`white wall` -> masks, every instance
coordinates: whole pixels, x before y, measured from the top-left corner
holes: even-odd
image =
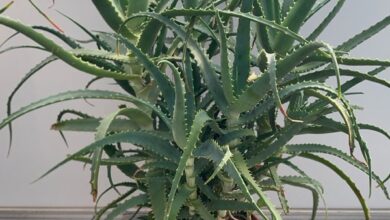
[[[64,108],[73,108],[104,115],[115,107],[110,102],[94,102],[98,106],[92,107],[82,101],[77,101],[45,108],[15,121],[14,126],[14,139],[12,152],[10,157],[6,160],[6,155],[8,144],[8,133],[5,129],[0,132],[0,197],[0,206],[93,206],[92,200],[89,194],[89,168],[83,169],[83,165],[79,163],[70,163],[35,184],[29,184],[58,161],[91,141],[93,136],[89,135],[67,134],[70,146],[68,150],[57,133],[49,130],[51,123],[55,121],[57,112]],[[61,62],[57,62],[45,68],[28,82],[15,98],[13,110],[17,108],[53,93],[81,88],[91,77],[79,73]],[[327,31],[319,38],[335,45],[386,16],[390,14],[390,1],[381,0],[369,1],[347,1],[343,10],[336,19],[338,24],[332,23]],[[0,54],[0,119],[6,116],[5,105],[8,95],[25,73],[47,55],[30,49],[14,51],[6,54]],[[65,19],[56,13],[54,9],[60,10],[91,29],[98,30],[107,30],[106,26],[95,10],[90,1],[57,1],[53,9],[47,9],[52,1],[39,1],[39,5],[70,35],[82,39],[87,39],[86,35]],[[389,104],[387,96],[389,90],[366,82],[353,91],[363,91],[366,95],[357,97],[350,97],[353,103],[365,107],[364,112],[357,112],[361,122],[373,123],[390,131],[390,120],[388,114]],[[326,193],[325,197],[328,207],[347,208],[359,207],[358,203],[350,189],[331,172],[315,164],[305,161],[298,161],[299,164],[304,164],[308,173],[314,176],[324,184]],[[368,132],[362,132],[372,150],[373,166],[380,176],[386,176],[390,171],[388,164],[390,152],[389,141],[379,135]],[[388,41],[390,34],[389,29],[384,31],[354,50],[352,54],[357,56],[361,55],[388,59],[390,55],[390,48]],[[47,25],[46,21],[32,9],[26,1],[16,1],[15,5],[5,14],[31,24],[38,24]],[[309,142],[314,139],[347,150],[347,140],[346,136],[331,135],[326,137],[312,137],[296,138],[294,142]],[[292,207],[311,207],[311,198],[309,193],[299,190],[288,190],[287,195]],[[372,208],[389,208],[390,204],[378,190],[374,189],[372,197],[368,202]],[[367,184],[367,178],[354,168],[341,163],[352,175],[359,186],[365,188]],[[4,27],[0,27],[0,42],[14,32]],[[24,43],[29,44],[33,43],[20,36],[7,44],[8,46]],[[96,83],[96,87],[114,88],[107,81]],[[308,33],[314,28],[309,24],[302,33]],[[388,70],[379,76],[389,79]],[[9,0],[0,0],[0,5],[4,5]],[[367,196],[369,191],[364,190],[363,194]],[[102,180],[106,176],[102,173]],[[122,178],[119,174],[115,178]]]

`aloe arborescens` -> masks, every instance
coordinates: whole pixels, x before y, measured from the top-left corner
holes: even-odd
[[[316,216],[319,200],[323,193],[322,186],[291,161],[294,157],[302,157],[324,165],[334,171],[352,189],[360,203],[366,219],[370,218],[369,210],[359,190],[344,170],[321,156],[326,154],[338,157],[367,174],[369,181],[379,185],[388,199],[385,181],[372,171],[369,150],[360,133],[360,129],[370,129],[390,137],[386,132],[376,126],[358,123],[354,114],[354,108],[345,97],[346,91],[365,80],[389,87],[390,82],[375,76],[390,65],[390,61],[351,57],[348,52],[390,24],[389,16],[336,47],[316,40],[344,4],[344,0],[339,0],[332,10],[308,37],[299,35],[300,28],[316,13],[328,4],[330,0],[273,0],[214,0],[210,1],[192,0],[155,0],[92,0],[95,6],[109,26],[113,29],[113,33],[92,32],[72,20],[99,45],[96,50],[87,49],[70,36],[49,27],[31,26],[1,15],[0,24],[15,30],[36,42],[51,55],[31,70],[16,87],[9,100],[8,115],[0,124],[0,128],[11,125],[14,120],[36,109],[60,102],[77,99],[106,99],[132,103],[133,107],[122,106],[116,111],[104,118],[91,116],[78,110],[63,110],[52,127],[60,132],[71,131],[96,132],[95,141],[63,160],[42,176],[43,177],[67,162],[79,161],[91,164],[91,191],[95,200],[99,194],[98,177],[100,166],[115,166],[129,178],[129,182],[113,184],[108,190],[123,189],[123,193],[105,207],[96,212],[95,218],[113,219],[131,207],[150,207],[144,216],[156,219],[250,219],[256,215],[266,219],[282,219],[281,212],[288,213],[289,207],[284,192],[284,185],[292,185],[310,190],[313,194],[313,220]],[[93,81],[102,78],[111,78],[123,89],[123,93],[99,90],[84,90],[70,91],[50,96],[13,112],[9,111],[12,97],[29,77],[57,58],[75,68],[95,77]],[[332,147],[314,143],[288,144],[292,137],[303,134],[325,134],[335,132],[346,133],[349,146],[348,153]],[[266,191],[276,191],[282,212],[267,198]],[[297,172],[294,176],[279,175],[280,166],[288,166]],[[349,69],[348,66],[375,66],[374,70],[367,73]],[[333,88],[325,83],[330,76],[337,78],[337,87]],[[334,120],[329,115],[337,111],[342,117],[342,122]],[[121,146],[122,143],[131,143],[135,147],[131,151]],[[53,36],[63,41],[64,47],[49,39]],[[284,119],[284,125],[277,124],[278,111]],[[363,158],[359,159],[353,155],[358,146]],[[351,76],[351,80],[342,83],[340,76]],[[73,114],[75,118],[64,120],[64,114]]]

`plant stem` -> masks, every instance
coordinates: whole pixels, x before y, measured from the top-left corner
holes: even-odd
[[[186,181],[189,188],[193,190],[189,197],[189,200],[192,201],[197,199],[197,193],[195,180],[194,169],[194,157],[191,155],[187,161],[186,164],[185,171]],[[195,207],[194,207],[191,205],[189,205],[189,212],[191,216],[195,214]]]

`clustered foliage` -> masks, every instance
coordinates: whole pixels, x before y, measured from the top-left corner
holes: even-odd
[[[95,218],[113,219],[130,208],[147,208],[143,218],[160,220],[183,219],[254,219],[257,214],[266,219],[282,219],[281,212],[288,213],[289,208],[284,191],[285,184],[311,190],[313,197],[313,220],[323,191],[321,184],[305,173],[303,169],[292,162],[292,158],[300,157],[312,160],[331,169],[352,189],[360,203],[366,219],[370,218],[369,210],[360,191],[345,171],[322,156],[327,155],[338,157],[367,174],[371,184],[378,184],[388,199],[389,195],[384,184],[386,180],[379,177],[372,171],[369,150],[360,133],[360,129],[374,130],[390,138],[389,134],[374,125],[359,124],[354,115],[355,108],[346,99],[347,92],[362,81],[369,81],[388,87],[390,83],[375,76],[390,65],[390,61],[351,57],[348,52],[389,25],[390,17],[387,17],[338,46],[333,47],[316,39],[338,13],[346,0],[339,0],[331,11],[308,37],[301,36],[298,31],[310,18],[328,4],[328,0],[91,0],[114,33],[92,32],[70,19],[96,43],[97,49],[85,49],[83,44],[55,28],[28,25],[1,15],[0,24],[13,29],[31,39],[50,55],[27,74],[11,94],[8,104],[8,116],[0,124],[0,129],[8,125],[12,134],[11,121],[36,109],[60,102],[77,99],[105,99],[123,101],[123,106],[103,118],[92,116],[79,110],[63,110],[52,128],[61,131],[95,132],[95,141],[69,156],[47,172],[43,177],[69,161],[80,161],[91,165],[91,189],[93,198],[97,200],[108,191],[121,189],[116,199],[96,212]],[[54,60],[61,60],[75,68],[94,77],[90,83],[102,78],[111,78],[123,89],[123,93],[88,89],[69,91],[42,99],[11,113],[11,102],[14,95],[30,77]],[[288,144],[294,136],[305,134],[325,134],[337,132],[346,133],[349,144],[349,152],[316,143]],[[102,192],[98,191],[99,171],[103,167],[115,167],[129,177],[127,182],[111,182],[111,187]],[[281,211],[266,196],[265,191],[274,191],[279,196]],[[297,171],[293,176],[283,176],[278,173],[283,165]],[[348,66],[374,66],[373,71],[363,72],[349,69]],[[327,85],[325,81],[333,76],[337,79],[337,88]],[[341,115],[342,121],[336,121],[329,115],[336,112]],[[354,155],[355,147],[360,150],[363,158],[359,160]],[[283,126],[276,122],[279,111],[284,121]],[[53,42],[50,37],[61,39],[63,46]],[[350,76],[350,80],[342,82],[339,76]],[[21,45],[5,49],[9,50],[26,46]],[[64,119],[64,115],[74,115],[69,119]],[[130,149],[125,143],[134,144]]]

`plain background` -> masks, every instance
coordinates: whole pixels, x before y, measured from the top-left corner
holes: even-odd
[[[93,140],[93,135],[67,133],[70,147],[66,148],[58,133],[49,129],[61,109],[68,108],[81,110],[103,116],[117,107],[110,102],[92,101],[95,107],[89,105],[83,101],[73,101],[49,107],[34,112],[15,121],[13,125],[14,129],[14,140],[11,156],[7,159],[8,135],[7,129],[0,130],[0,207],[9,206],[51,206],[69,207],[92,206],[93,202],[89,192],[89,168],[80,163],[74,162],[67,164],[37,183],[29,184],[63,158]],[[334,46],[340,43],[390,14],[390,0],[352,0],[346,2],[343,9],[320,38]],[[15,97],[13,105],[14,110],[33,101],[58,92],[83,88],[92,76],[78,72],[61,62],[57,61],[43,69],[27,83]],[[51,0],[42,0],[38,3],[65,31],[69,35],[81,40],[89,39],[82,31],[54,10],[58,9],[92,30],[109,30],[89,0],[80,1],[57,0],[53,8],[48,8],[51,4]],[[7,97],[24,74],[48,55],[43,52],[24,48],[0,55],[0,118],[5,118]],[[374,124],[390,131],[389,105],[388,89],[369,83],[364,83],[352,91],[364,92],[364,95],[349,97],[353,104],[364,106],[364,110],[356,113],[360,122]],[[351,190],[332,172],[318,165],[305,161],[297,161],[307,172],[324,184],[325,192],[325,200],[329,208],[358,208],[359,204]],[[387,176],[390,172],[390,141],[380,135],[370,132],[362,132],[371,149],[374,169],[381,177]],[[386,29],[351,52],[353,55],[388,59],[390,55],[390,29]],[[333,159],[349,172],[366,197],[371,208],[390,208],[390,203],[379,190],[374,188],[372,197],[368,200],[368,178],[355,168],[344,164],[341,160]],[[30,24],[49,25],[26,1],[17,1],[5,14]],[[294,139],[295,144],[317,141],[348,150],[347,137],[342,135],[328,135],[326,136],[307,136]],[[286,194],[291,207],[311,207],[311,194],[288,186]],[[3,47],[21,44],[33,45],[34,43],[19,35]],[[107,89],[115,89],[111,82],[103,80],[95,84],[92,88]],[[0,42],[15,32],[0,25]],[[302,34],[308,34],[314,28],[313,23],[319,20],[319,15],[302,30]],[[106,186],[104,169],[100,177],[103,182],[100,186],[101,192]],[[386,70],[378,76],[389,80],[390,70]],[[115,173],[114,178],[118,181],[124,177]],[[320,15],[324,15],[330,11],[329,6]],[[0,0],[0,5],[5,5],[8,1]],[[103,203],[113,198],[111,193]],[[337,2],[333,0],[331,6]],[[283,172],[288,174],[288,169]]]

